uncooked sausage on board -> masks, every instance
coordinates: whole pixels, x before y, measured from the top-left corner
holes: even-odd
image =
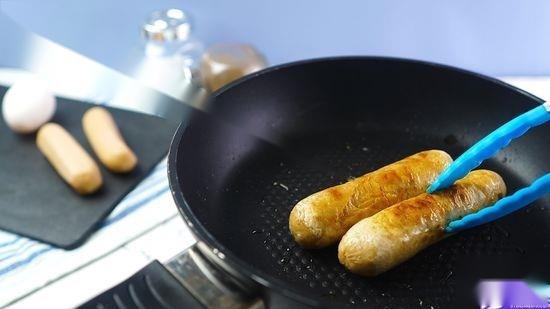
[[[81,194],[89,194],[93,193],[99,189],[103,183],[101,174],[99,168],[95,162],[76,140],[61,126],[55,123],[47,123],[41,127],[37,134],[36,141],[38,148],[62,178],[77,192]]]
[[[84,115],[82,121],[83,129],[88,140],[94,151],[102,163],[110,170],[117,173],[126,173],[132,171],[135,167],[138,161],[137,157],[124,140],[112,116],[107,109],[98,106],[89,109]]]

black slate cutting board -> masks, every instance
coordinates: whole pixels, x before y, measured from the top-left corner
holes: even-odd
[[[10,130],[0,118],[0,229],[38,240],[61,248],[70,249],[79,246],[95,231],[102,221],[125,195],[135,187],[162,158],[166,155],[175,127],[158,117],[107,107],[112,114],[127,143],[135,152],[139,160],[137,168],[128,175],[114,174],[105,169],[91,149],[84,135],[81,124],[82,114],[94,104],[58,98],[58,106],[53,121],[60,124],[71,133],[96,161],[101,170],[104,183],[99,192],[89,196],[81,196],[74,192],[58,175],[36,147],[34,135],[17,135]],[[2,98],[7,88],[0,87],[0,98]]]

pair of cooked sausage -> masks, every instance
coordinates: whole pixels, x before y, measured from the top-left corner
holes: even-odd
[[[313,194],[298,202],[290,214],[289,227],[297,243],[306,248],[320,248],[336,243],[346,233],[349,228],[362,219],[370,216],[396,203],[416,196],[426,191],[428,187],[439,175],[446,168],[452,163],[452,159],[447,153],[437,150],[430,150],[421,152],[340,185],[329,188]]]
[[[306,248],[320,248],[336,243],[341,239],[338,249],[338,256],[341,263],[354,273],[370,276],[377,275],[406,260],[424,248],[444,237],[444,229],[449,222],[494,203],[505,194],[506,188],[502,179],[497,173],[484,170],[474,171],[448,189],[434,194],[424,194],[427,188],[452,161],[451,157],[443,151],[432,150],[419,153],[343,184],[320,191],[300,201],[291,212],[289,222],[290,231],[297,243]]]
[[[81,194],[90,194],[98,190],[103,183],[100,171],[96,163],[75,139],[72,135],[61,126],[55,123],[46,123],[37,133],[36,142],[39,149],[63,179],[77,192]],[[121,173],[130,171],[137,165],[137,158],[124,141],[110,113],[102,107],[93,107],[85,113],[82,120],[84,132],[90,144],[102,163],[111,171]]]

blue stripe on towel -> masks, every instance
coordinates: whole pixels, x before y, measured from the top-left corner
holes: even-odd
[[[33,248],[39,244],[40,243],[34,242],[28,242],[24,244],[13,250],[11,250],[7,252],[2,255],[0,255],[0,263],[9,259],[15,256],[23,254],[29,250]]]
[[[14,244],[20,240],[24,238],[16,236],[13,240],[7,242],[1,243],[0,244],[0,248],[8,246]]]
[[[0,269],[0,276],[2,276],[18,268],[26,265],[30,263],[36,258],[41,255],[49,251],[54,250],[52,249],[54,248],[49,246],[35,252],[24,259],[16,262],[7,266],[7,267]]]

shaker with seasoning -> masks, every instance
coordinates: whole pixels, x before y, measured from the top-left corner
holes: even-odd
[[[214,91],[220,88],[226,84],[241,77],[265,68],[267,64],[264,56],[251,45],[238,43],[223,43],[213,45],[207,49],[202,58],[201,65],[201,71],[203,83],[209,90]]]
[[[142,26],[142,35],[145,40],[144,52],[146,57],[138,69],[138,79],[148,85],[172,95],[176,94],[177,99],[196,105],[204,95],[204,90],[199,90],[202,88],[199,68],[200,58],[203,53],[203,46],[201,42],[192,36],[192,26],[191,19],[187,13],[179,9],[171,9],[153,12]]]

